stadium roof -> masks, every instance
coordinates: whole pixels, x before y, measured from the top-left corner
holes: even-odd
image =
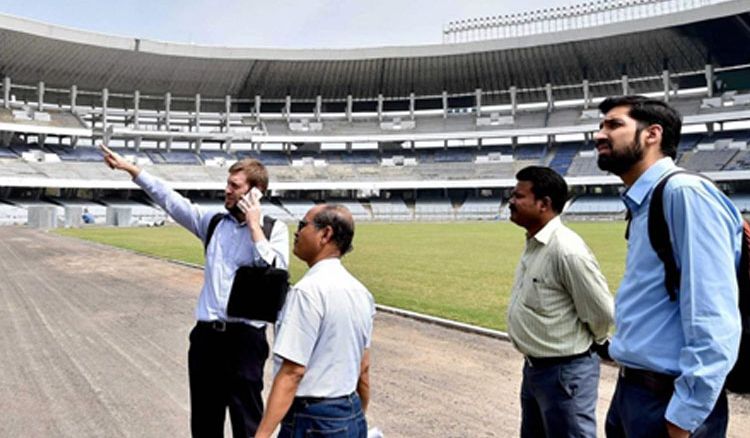
[[[623,73],[633,77],[659,76],[665,67],[674,72],[701,71],[708,62],[717,67],[750,64],[750,1],[731,0],[726,2],[671,14],[618,23],[530,36],[454,44],[335,50],[294,50],[212,47],[160,42],[105,35],[56,26],[0,14],[0,76],[8,76],[16,83],[33,85],[43,80],[47,87],[67,88],[74,84],[81,90],[99,90],[105,88],[112,92],[160,95],[168,91],[177,96],[195,95],[251,99],[257,94],[265,99],[282,99],[288,95],[295,99],[312,99],[319,94],[326,100],[346,98],[349,93],[356,99],[376,98],[380,94],[389,97],[406,97],[412,91],[418,96],[438,96],[444,90],[452,95],[473,93],[475,89],[506,90],[513,85],[521,89],[542,87],[547,82],[557,85],[579,84],[583,77],[595,82],[617,80]]]

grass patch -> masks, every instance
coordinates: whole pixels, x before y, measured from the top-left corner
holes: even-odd
[[[354,243],[355,250],[343,259],[346,267],[369,288],[378,303],[506,331],[505,317],[516,265],[524,246],[524,231],[510,222],[465,222],[458,223],[358,223]],[[59,229],[57,233],[99,242],[161,257],[203,264],[203,249],[200,241],[181,227],[168,226],[157,228],[103,228]],[[621,279],[624,269],[626,243],[623,237],[625,222],[579,222],[567,224],[582,236],[594,252],[613,293]],[[307,267],[292,255],[291,276],[293,281],[299,279]]]

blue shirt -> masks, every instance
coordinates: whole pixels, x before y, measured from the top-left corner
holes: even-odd
[[[674,391],[665,415],[666,419],[684,429],[693,431],[705,421],[719,396],[726,377],[737,358],[741,327],[738,306],[738,293],[736,274],[741,248],[742,217],[734,205],[711,182],[697,176],[681,174],[669,179],[664,192],[663,203],[677,265],[681,276],[677,302],[671,301],[664,285],[664,267],[651,246],[648,234],[648,214],[652,191],[662,177],[677,169],[671,158],[662,158],[642,174],[622,197],[632,214],[625,273],[615,299],[615,320],[616,332],[611,342],[610,354],[621,365],[663,373],[677,376]]]
[[[209,243],[205,256],[204,282],[195,311],[196,319],[200,321],[212,321],[217,320],[245,322],[260,327],[265,327],[265,322],[244,320],[227,316],[226,309],[235,274],[239,266],[264,266],[274,263],[277,268],[287,269],[289,260],[289,239],[287,226],[281,220],[276,220],[272,229],[270,240],[253,241],[246,223],[239,223],[231,214],[226,214],[218,224]],[[144,170],[133,181],[140,187],[177,222],[204,242],[210,220],[218,211],[205,210],[194,204]]]

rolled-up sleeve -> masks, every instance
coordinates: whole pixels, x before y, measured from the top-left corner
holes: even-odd
[[[274,223],[269,240],[261,240],[255,243],[255,248],[260,257],[269,265],[273,265],[278,268],[287,270],[289,265],[289,237],[288,228],[284,222],[277,220]]]
[[[704,187],[681,186],[665,193],[665,204],[671,236],[680,273],[679,304],[685,344],[680,353],[679,361],[680,373],[675,382],[675,390],[666,412],[666,419],[684,429],[694,431],[708,417],[723,387],[727,375],[737,358],[741,327],[738,305],[738,292],[736,280],[736,259],[740,241],[741,221],[731,208],[709,193]]]

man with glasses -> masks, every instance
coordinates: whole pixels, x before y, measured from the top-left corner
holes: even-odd
[[[276,374],[268,401],[268,408],[254,437],[269,438],[278,424],[282,423],[278,438],[310,436],[332,436],[352,438],[363,438],[367,436],[367,427],[364,413],[369,401],[369,353],[375,309],[373,297],[366,288],[343,267],[340,258],[350,250],[354,232],[354,222],[351,214],[344,206],[330,205],[317,205],[310,210],[299,224],[295,235],[294,254],[311,268],[289,292],[278,322],[273,350]]]
[[[265,322],[232,317],[227,314],[227,306],[236,271],[242,266],[273,266],[288,270],[288,229],[283,222],[274,220],[269,237],[264,234],[263,225],[268,219],[261,216],[260,195],[268,187],[268,172],[258,160],[243,159],[230,166],[225,191],[225,208],[229,211],[212,224],[217,211],[206,211],[195,205],[146,171],[142,170],[105,146],[102,146],[105,162],[110,168],[126,171],[141,188],[178,223],[201,239],[205,247],[204,282],[195,312],[198,321],[191,333],[188,361],[191,401],[191,429],[194,437],[223,437],[226,412],[228,407],[234,437],[254,435],[263,411],[263,367],[268,355]],[[256,196],[248,196],[253,189],[257,189]]]

